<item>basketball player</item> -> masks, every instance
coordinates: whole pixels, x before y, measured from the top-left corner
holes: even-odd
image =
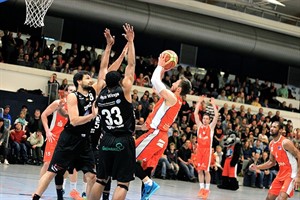
[[[273,138],[269,145],[270,152],[270,156],[269,160],[265,163],[258,165],[253,164],[249,167],[252,171],[268,169],[275,165],[277,160],[279,167],[278,174],[272,183],[267,196],[265,200],[275,200],[278,196],[278,200],[285,200],[289,197],[292,197],[294,193],[294,189],[298,189],[300,186],[300,153],[298,149],[294,146],[293,142],[281,135],[284,129],[282,125],[277,121],[276,121],[271,124],[270,134]]]
[[[211,161],[212,149],[212,144],[214,132],[214,129],[217,123],[218,119],[218,111],[213,97],[209,100],[212,105],[214,110],[214,118],[210,124],[210,117],[208,113],[204,113],[202,117],[202,123],[199,117],[199,109],[201,104],[204,100],[204,96],[200,96],[195,108],[194,115],[196,124],[198,128],[197,135],[197,144],[198,142],[195,158],[194,164],[198,173],[199,182],[200,186],[200,189],[198,193],[198,197],[205,199],[207,199],[209,192],[211,178],[209,170]],[[206,184],[204,188],[204,186],[204,179]]]
[[[60,135],[64,127],[68,120],[68,117],[64,115],[67,113],[66,100],[67,95],[75,91],[76,89],[74,85],[73,84],[69,84],[65,87],[64,92],[64,98],[62,99],[53,101],[44,111],[41,116],[42,121],[44,129],[46,133],[47,140],[45,149],[44,158],[44,163],[40,171],[40,177],[42,177],[45,173],[49,166],[49,164],[51,160]],[[55,181],[58,199],[62,199],[63,193],[63,189],[62,185],[58,185],[58,183],[61,183],[64,178],[58,174],[55,177]],[[48,119],[47,117],[52,114],[53,112],[53,115],[50,127],[48,125]],[[76,177],[72,176],[70,176],[70,183],[75,181],[76,181]],[[76,186],[75,188],[71,187],[72,189],[76,189]]]
[[[123,27],[125,32],[124,36],[127,40],[128,50],[128,64],[125,70],[125,75],[123,80],[121,80],[121,75],[116,71],[111,71],[107,73],[105,78],[106,86],[100,93],[97,99],[97,105],[99,108],[101,119],[101,125],[104,133],[103,138],[100,144],[99,153],[99,163],[104,163],[97,170],[97,180],[92,189],[89,200],[99,200],[109,178],[117,180],[117,186],[114,192],[112,199],[124,200],[127,193],[130,181],[134,180],[135,160],[135,147],[134,140],[132,136],[135,128],[135,120],[131,94],[131,89],[134,82],[135,64],[134,32],[133,27],[126,23]]]
[[[93,154],[88,137],[90,131],[92,119],[96,117],[98,111],[96,107],[93,106],[96,96],[104,86],[104,79],[108,66],[101,63],[97,82],[95,84],[88,72],[79,72],[74,75],[73,80],[74,84],[76,87],[76,92],[68,95],[67,100],[68,113],[69,119],[60,137],[52,159],[47,172],[41,178],[37,189],[33,197],[33,200],[38,200],[46,189],[56,174],[64,174],[69,167],[77,170],[82,170],[87,180],[87,195],[89,198],[89,192],[95,180],[94,170],[93,172],[94,164],[94,159]],[[107,42],[107,46],[112,46],[114,42],[114,38],[110,34],[110,32],[107,28],[104,33]]]
[[[149,115],[145,123],[142,128],[144,130],[148,130],[146,134],[141,135],[136,141],[136,159],[142,163],[136,163],[136,176],[140,178],[143,182],[144,186],[142,193],[142,200],[147,200],[159,188],[158,184],[149,178],[152,169],[155,168],[159,160],[163,154],[168,144],[168,130],[175,120],[182,104],[182,96],[189,94],[191,88],[191,84],[189,80],[182,78],[172,84],[170,91],[162,82],[162,78],[165,71],[163,67],[166,64],[164,55],[160,55],[157,66],[152,76],[151,81],[154,89],[161,98],[155,105],[153,111]]]

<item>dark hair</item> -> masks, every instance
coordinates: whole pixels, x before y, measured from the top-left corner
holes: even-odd
[[[119,85],[119,83],[122,77],[120,73],[116,71],[111,71],[107,73],[105,79],[106,84],[108,88],[112,88],[118,85]]]
[[[205,115],[209,117],[210,119],[210,115],[208,113],[204,113],[202,117],[202,119]]]
[[[82,80],[84,75],[90,75],[90,73],[86,71],[81,71],[77,73],[76,73],[73,78],[73,82],[77,90],[78,86],[78,82],[76,82]]]
[[[191,82],[187,79],[183,77],[182,76],[179,86],[180,87],[182,88],[180,95],[183,96],[190,93],[190,91],[192,87]]]

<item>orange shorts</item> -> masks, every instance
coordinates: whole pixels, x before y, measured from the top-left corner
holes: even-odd
[[[223,176],[231,177],[232,178],[236,178],[237,166],[236,164],[234,167],[230,166],[230,161],[231,163],[232,158],[226,158],[224,164],[222,175]]]
[[[155,168],[157,165],[159,160],[163,154],[168,144],[168,137],[167,132],[158,130],[150,129],[148,132],[142,135],[137,139],[135,143],[136,145],[136,158],[137,160],[142,161],[142,165],[143,169],[147,169],[145,168],[151,167]]]
[[[289,197],[292,197],[294,194],[294,180],[290,177],[289,177],[282,180],[277,179],[279,178],[275,178],[271,185],[270,190],[269,188],[269,193],[277,196],[281,193],[279,192],[284,192],[288,194]]]
[[[46,141],[46,144],[44,153],[44,157],[43,161],[46,162],[50,162],[54,153],[54,151],[56,147],[60,134],[59,132],[59,134],[53,133],[53,138],[55,139],[51,141],[53,142]]]
[[[212,148],[199,148],[198,146],[197,152],[194,159],[194,165],[197,171],[203,170],[205,171],[209,171],[210,164],[211,162]]]

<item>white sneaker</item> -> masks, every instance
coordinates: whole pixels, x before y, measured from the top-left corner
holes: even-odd
[[[9,165],[9,163],[7,159],[5,159],[4,162],[4,164]]]

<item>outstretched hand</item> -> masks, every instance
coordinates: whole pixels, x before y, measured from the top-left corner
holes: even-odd
[[[112,46],[115,42],[115,36],[112,36],[110,32],[110,31],[111,30],[106,28],[104,31],[104,35],[106,39],[107,45],[111,45]]]
[[[129,25],[131,24],[125,23],[123,26],[123,28],[125,32],[126,33],[122,34],[127,40],[128,42],[132,42],[134,39],[134,33],[133,26]]]
[[[158,65],[164,67],[166,63],[165,58],[166,57],[165,54],[160,54],[160,55],[158,59]]]

